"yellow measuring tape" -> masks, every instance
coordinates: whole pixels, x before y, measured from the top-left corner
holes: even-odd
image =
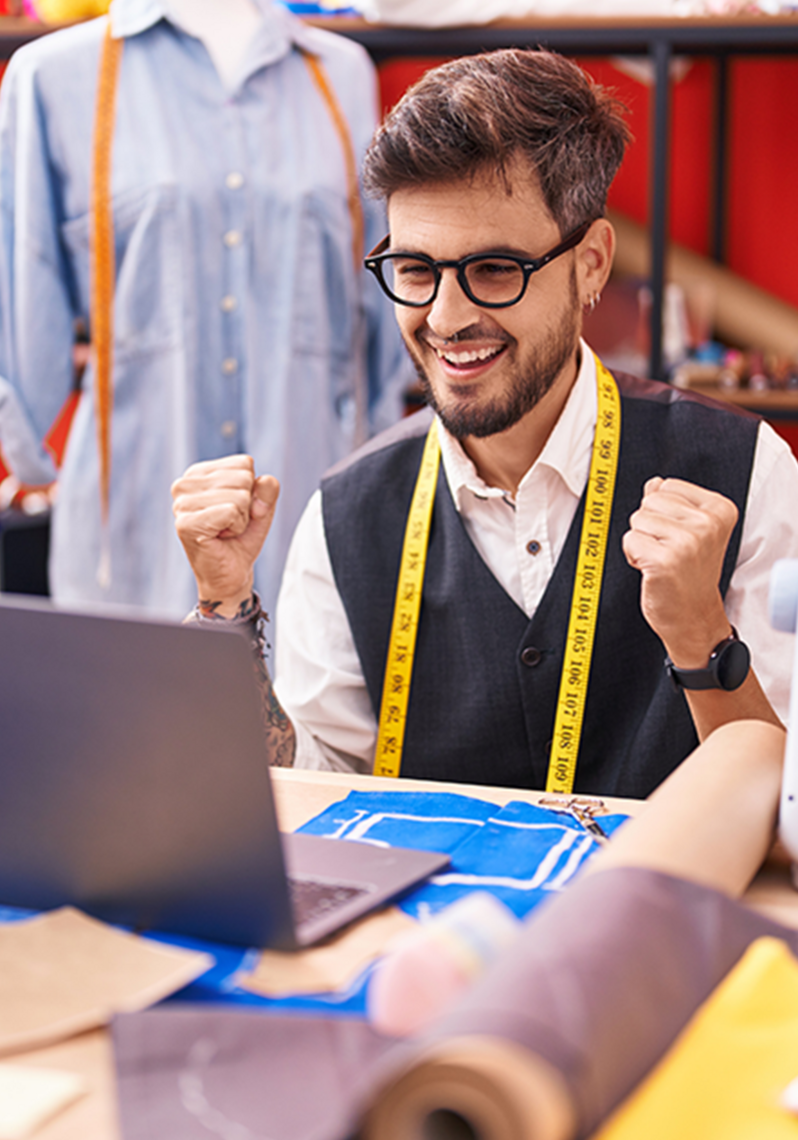
[[[436,490],[440,456],[437,423],[434,419],[427,436],[405,530],[383,686],[378,733],[373,770],[374,775],[399,777],[407,713],[432,511]]]
[[[596,356],[598,410],[569,622],[546,788],[548,792],[572,793],[587,691],[614,492],[620,442],[621,412],[620,398],[614,378]],[[384,679],[373,774],[398,777],[400,770],[430,525],[439,465],[439,448],[435,421],[427,437],[416,486],[407,521]]]
[[[570,794],[573,790],[592,656],[614,492],[620,443],[621,415],[620,396],[614,379],[596,356],[598,412],[572,598],[546,787],[546,791]]]

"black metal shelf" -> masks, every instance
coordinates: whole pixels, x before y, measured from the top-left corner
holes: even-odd
[[[429,29],[373,25],[363,20],[344,17],[312,18],[308,22],[343,34],[361,43],[376,61],[403,56],[448,56],[468,54],[504,47],[524,47],[545,46],[564,53],[586,55],[629,54],[651,54],[654,43],[667,44],[671,52],[706,55],[733,53],[792,53],[798,48],[798,17],[741,16],[730,20],[717,18],[651,19],[598,18],[594,19],[538,19],[531,16],[526,21],[504,20],[481,26]]]

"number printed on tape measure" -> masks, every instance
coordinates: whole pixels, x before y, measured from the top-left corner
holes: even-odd
[[[546,791],[569,793],[573,790],[584,713],[614,492],[620,437],[620,397],[614,380],[596,357],[598,410],[597,424],[586,491],[585,506],[564,655],[546,787]]]
[[[433,420],[427,436],[406,525],[398,579],[383,688],[373,771],[377,775],[397,777],[400,772],[405,730],[428,541],[440,455],[436,424]]]

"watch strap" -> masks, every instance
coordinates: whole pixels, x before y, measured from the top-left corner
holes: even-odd
[[[750,665],[750,653],[747,646],[741,641],[735,628],[731,626],[731,634],[712,649],[707,667],[696,669],[684,669],[676,667],[668,655],[665,659],[665,668],[675,688],[693,691],[717,689],[724,691],[734,691],[741,685],[747,676]]]

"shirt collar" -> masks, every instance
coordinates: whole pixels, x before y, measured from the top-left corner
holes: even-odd
[[[580,497],[586,484],[597,415],[596,370],[595,357],[584,341],[580,341],[581,362],[577,376],[564,407],[540,455],[524,477],[519,488],[519,494],[534,471],[542,465],[557,472],[573,495]],[[464,492],[470,492],[480,498],[506,497],[506,491],[489,486],[482,480],[462,446],[438,421],[438,431],[444,468],[451,493],[458,511],[462,509]]]
[[[270,0],[253,0],[263,16],[261,26],[252,49],[257,50],[259,66],[266,66],[284,57],[294,45],[306,51],[313,52],[310,30],[286,9]],[[113,38],[131,37],[145,31],[162,19],[168,19],[165,0],[112,0],[109,12]]]

